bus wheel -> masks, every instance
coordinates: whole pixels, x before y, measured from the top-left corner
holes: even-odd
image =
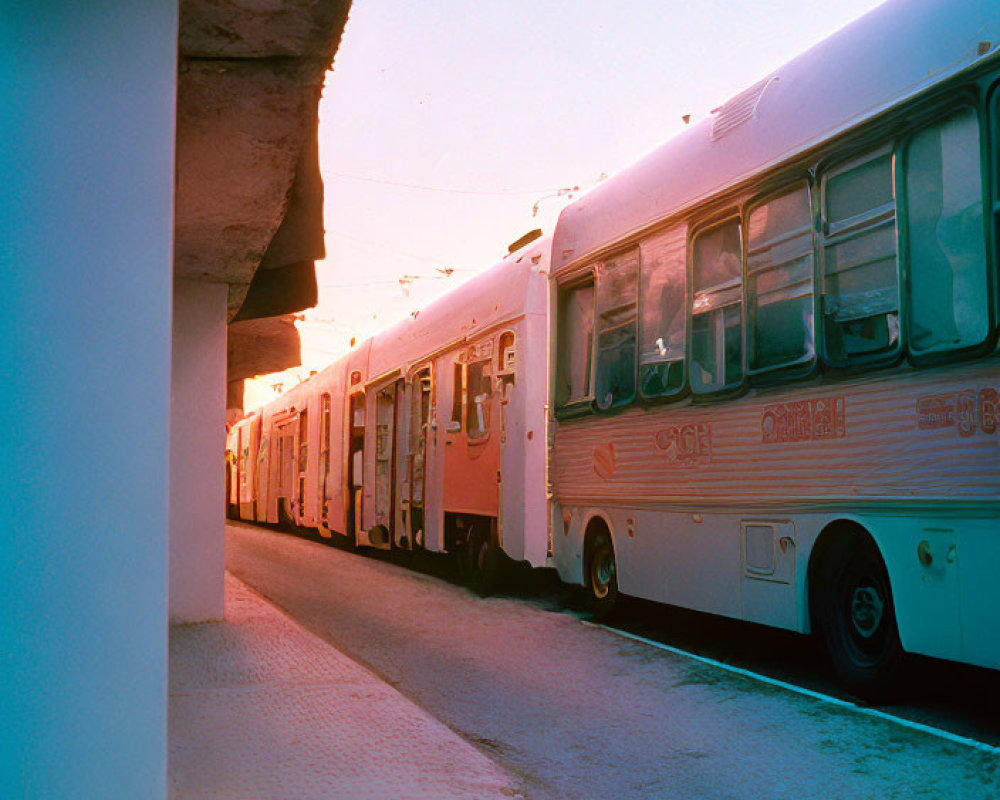
[[[840,539],[829,553],[820,595],[817,620],[835,672],[847,689],[861,698],[873,703],[885,702],[891,695],[890,690],[902,664],[903,652],[899,639],[890,584],[886,568],[874,543],[865,534],[857,534]]]
[[[598,621],[603,622],[611,618],[619,597],[614,549],[609,534],[602,532],[595,536],[588,551],[586,581],[589,605],[594,618]]]
[[[503,556],[497,543],[486,525],[477,522],[470,530],[468,536],[468,570],[470,586],[481,596],[486,597],[495,592],[500,582]]]

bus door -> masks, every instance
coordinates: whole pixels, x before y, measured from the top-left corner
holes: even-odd
[[[365,432],[365,395],[362,390],[350,395],[348,407],[348,436],[347,459],[345,467],[346,485],[344,495],[346,506],[345,523],[345,533],[356,543],[360,541],[360,535],[364,521],[362,517],[363,503]]]
[[[430,420],[432,384],[430,367],[414,373],[410,387],[409,404],[407,461],[404,474],[404,485],[401,493],[403,509],[403,524],[397,532],[397,546],[411,549],[424,546],[425,514],[425,484],[428,438],[431,433]]]
[[[453,365],[452,407],[450,419],[446,427],[444,463],[444,510],[498,518],[501,473],[500,398],[493,384],[492,339],[463,352]]]

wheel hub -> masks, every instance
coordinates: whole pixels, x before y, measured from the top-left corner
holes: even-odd
[[[608,594],[610,585],[614,576],[614,561],[606,551],[601,553],[595,560],[593,572],[594,579],[593,584],[593,591],[598,598],[603,598]]]
[[[873,586],[857,586],[853,593],[851,605],[851,620],[856,633],[866,639],[871,638],[879,628],[884,614],[884,602],[877,588]]]

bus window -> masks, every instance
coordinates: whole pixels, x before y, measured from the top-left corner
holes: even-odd
[[[742,382],[742,267],[740,222],[734,219],[701,232],[694,237],[692,247],[692,276],[691,387],[693,393],[706,394],[736,387]]]
[[[748,217],[747,298],[747,331],[748,373],[753,374],[811,362],[815,359],[813,327],[813,251],[812,218],[808,187],[804,185],[763,202],[751,210]]]
[[[832,170],[824,176],[823,211],[825,240],[823,300],[825,360],[833,366],[847,366],[892,356],[899,348],[899,307],[892,152],[886,148]]]
[[[679,394],[684,388],[684,362],[686,339],[686,227],[681,225],[643,241],[640,271],[639,392],[646,398],[667,397]]]
[[[466,427],[468,438],[472,440],[485,438],[489,433],[490,428],[489,409],[489,401],[492,394],[490,360],[484,360],[468,364],[466,402]]]
[[[595,397],[598,408],[604,410],[628,404],[634,399],[636,378],[636,336],[639,251],[635,249],[599,265],[597,280],[597,359],[595,375]]]
[[[917,133],[907,147],[905,173],[906,219],[909,250],[909,290],[908,345],[913,355],[936,353],[981,345],[989,335],[989,297],[984,233],[979,131],[976,113],[970,109],[956,114],[941,123]]]
[[[594,289],[593,279],[560,289],[557,324],[557,368],[556,403],[560,406],[566,406],[588,400],[591,396],[591,373],[594,315]]]

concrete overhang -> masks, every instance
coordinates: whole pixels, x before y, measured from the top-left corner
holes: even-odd
[[[325,75],[338,48],[351,0],[180,0],[180,14],[176,168],[175,277],[227,284],[229,321],[259,320],[253,336],[234,336],[229,348],[231,365],[268,364],[269,371],[299,364],[298,336],[287,320],[271,322],[262,319],[301,310],[316,304],[315,260],[324,257],[322,204],[323,194],[317,147],[318,104]]]

